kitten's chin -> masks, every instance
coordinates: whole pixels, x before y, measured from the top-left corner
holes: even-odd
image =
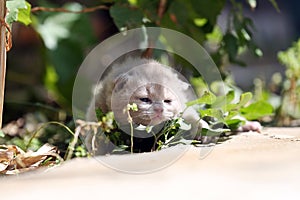
[[[134,122],[139,125],[150,126],[155,126],[164,122],[168,120],[167,118],[160,116],[156,116],[156,117],[144,119],[133,119]]]

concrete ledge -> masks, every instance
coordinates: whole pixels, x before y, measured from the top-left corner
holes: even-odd
[[[179,146],[158,152],[133,155],[107,156],[99,158],[105,163],[112,163],[126,170],[137,169],[143,171],[172,161],[169,166],[151,173],[134,174],[119,172],[104,165],[96,159],[75,159],[47,171],[24,174],[16,177],[8,177],[0,178],[1,199],[15,200],[20,199],[84,199],[88,198],[97,199],[169,199],[173,198],[180,199],[263,199],[299,199],[300,193],[300,128],[266,128],[261,134],[253,132],[244,133],[234,136],[229,140],[217,145],[213,148],[201,147],[191,147],[186,150],[184,146]],[[207,156],[205,152],[210,152]]]

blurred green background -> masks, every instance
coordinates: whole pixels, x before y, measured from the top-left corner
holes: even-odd
[[[32,25],[27,26],[17,23],[13,23],[13,48],[8,52],[4,115],[4,124],[21,117],[27,113],[41,111],[51,120],[66,121],[71,119],[72,89],[77,70],[90,50],[102,41],[121,30],[143,26],[160,26],[180,31],[190,36],[203,45],[212,56],[223,75],[224,79],[229,78],[236,85],[246,91],[252,91],[256,94],[266,92],[279,97],[283,94],[283,85],[286,69],[277,59],[277,53],[288,48],[299,37],[300,29],[299,1],[291,0],[287,3],[283,0],[271,1],[238,0],[234,1],[219,0],[209,1],[202,0],[198,1],[194,0],[185,1],[181,0],[165,1],[156,0],[152,1],[140,0],[101,1],[89,0],[74,1],[62,0],[29,0],[32,8],[38,6],[79,10],[104,4],[109,9],[99,9],[93,12],[77,14],[73,13],[36,11],[31,14]],[[164,8],[160,15],[160,7]]]

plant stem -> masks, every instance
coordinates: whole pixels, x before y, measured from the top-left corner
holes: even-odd
[[[72,141],[69,145],[67,151],[65,158],[65,160],[70,160],[72,157],[75,147],[76,143],[77,144],[79,136],[81,130],[81,126],[78,126],[76,129],[73,140]]]
[[[132,122],[130,122],[130,126],[131,138],[131,153],[133,153],[133,142],[134,144],[133,139],[133,126]]]
[[[36,130],[30,139],[28,143],[25,148],[26,152],[29,147],[32,141],[37,135],[40,131],[41,130],[47,126],[51,124],[55,124],[63,127],[71,134],[74,136],[75,135],[71,129],[65,125],[59,122],[52,121],[45,123],[40,127]]]

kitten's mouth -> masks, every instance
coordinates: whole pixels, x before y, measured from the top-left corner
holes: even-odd
[[[154,116],[154,118],[163,118],[163,117],[162,113],[156,113]]]
[[[155,115],[151,117],[151,124],[155,125],[168,120],[168,118],[167,118],[160,113],[159,113],[155,114]]]
[[[154,113],[151,117],[152,121],[154,119],[158,119],[165,120],[166,118],[162,112],[156,112],[158,113]]]
[[[158,112],[159,113],[154,113],[146,115],[138,116],[131,116],[133,117],[133,121],[137,124],[141,124],[146,126],[149,125],[154,126],[161,123],[171,119],[173,117],[169,116],[166,116],[166,114]]]

